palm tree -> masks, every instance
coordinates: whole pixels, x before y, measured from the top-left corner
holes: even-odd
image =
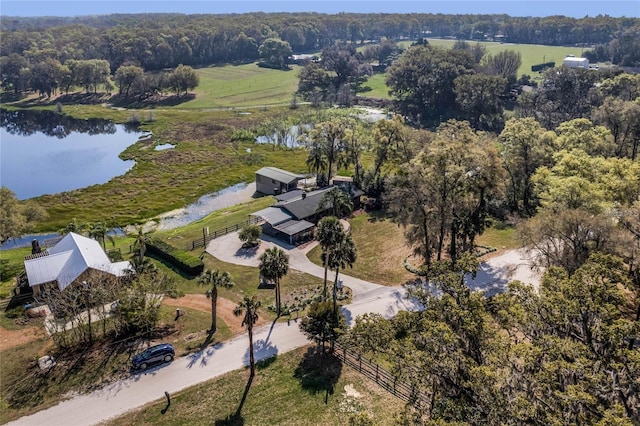
[[[310,171],[316,174],[316,178],[319,178],[320,174],[325,172],[327,168],[327,162],[321,144],[317,142],[313,142],[309,151],[309,155],[306,161],[306,164]]]
[[[334,248],[331,253],[328,264],[330,268],[336,271],[333,289],[333,306],[334,312],[337,308],[337,289],[339,270],[348,267],[346,266],[353,267],[357,257],[357,250],[351,234],[344,234],[343,238]]]
[[[332,189],[324,193],[318,205],[318,212],[326,210],[330,208],[334,217],[341,217],[349,215],[353,210],[353,203],[348,193],[345,191],[337,187],[333,187]]]
[[[316,237],[324,253],[324,278],[323,297],[325,301],[327,297],[327,280],[328,264],[333,248],[341,242],[344,237],[344,231],[339,219],[334,216],[328,216],[321,219],[318,224],[316,230]]]
[[[106,242],[107,238],[115,247],[115,242],[114,237],[108,234],[111,229],[106,222],[97,222],[92,224],[90,228],[88,233],[89,237],[94,239],[101,243],[102,247],[106,252]]]
[[[242,302],[241,301],[234,310],[234,314],[237,316],[243,315],[242,326],[246,326],[248,331],[249,339],[250,370],[250,378],[253,378],[255,374],[255,364],[253,342],[253,327],[258,318],[257,310],[261,305],[255,296],[252,298],[245,296]]]
[[[217,269],[212,271],[207,269],[202,272],[198,278],[197,281],[199,285],[210,287],[206,292],[207,298],[211,299],[211,304],[212,320],[211,327],[208,333],[212,335],[216,332],[217,328],[216,320],[217,314],[217,309],[218,287],[230,288],[230,287],[234,286],[231,276],[228,272],[219,272]]]
[[[138,254],[139,262],[142,263],[146,249],[146,244],[149,239],[149,235],[154,231],[145,231],[144,226],[138,224],[135,228],[136,232],[130,235],[132,237],[135,239],[133,246],[135,250],[138,250]]]
[[[287,274],[289,267],[289,257],[283,250],[278,247],[274,247],[266,250],[260,257],[260,274],[266,279],[271,280],[275,283],[276,301],[277,315],[280,316],[281,312],[281,303],[280,280],[283,277]]]
[[[58,231],[59,234],[65,235],[72,232],[79,234],[83,234],[83,232],[87,230],[88,224],[80,221],[76,218],[73,218],[72,221],[63,228]]]

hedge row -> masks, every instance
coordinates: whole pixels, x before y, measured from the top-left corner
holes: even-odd
[[[195,276],[199,275],[204,270],[204,265],[201,259],[185,251],[176,248],[158,239],[151,239],[146,245],[148,252],[170,263],[182,271],[190,275]]]
[[[552,68],[555,66],[555,62],[551,61],[552,62],[547,62],[539,64],[536,64],[531,67],[531,71],[534,72],[542,71],[548,68]]]

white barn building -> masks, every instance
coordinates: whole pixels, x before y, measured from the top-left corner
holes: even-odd
[[[564,57],[563,64],[564,66],[570,68],[576,68],[589,69],[589,60],[586,58],[581,58],[570,56],[565,58]]]

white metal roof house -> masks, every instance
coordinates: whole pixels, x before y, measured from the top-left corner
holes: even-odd
[[[93,270],[119,277],[123,276],[131,269],[131,265],[128,261],[124,261],[112,263],[98,241],[73,233],[69,233],[53,247],[41,253],[26,257],[24,263],[29,285],[37,294],[44,285],[56,285],[62,291],[88,271]]]
[[[289,172],[288,171],[273,167],[264,167],[256,171],[256,191],[269,195],[275,195],[288,192],[297,189],[297,182],[304,177],[303,176]]]

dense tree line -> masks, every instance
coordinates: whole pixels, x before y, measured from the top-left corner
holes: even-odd
[[[0,56],[8,56],[14,53],[35,64],[47,57],[66,63],[68,59],[83,60],[99,59],[108,61],[113,73],[122,64],[133,63],[147,70],[158,70],[179,65],[201,65],[214,63],[256,60],[259,56],[259,48],[267,39],[279,39],[289,44],[293,52],[316,51],[333,45],[336,41],[358,43],[369,41],[415,39],[425,36],[478,40],[492,39],[496,37],[509,42],[554,45],[599,45],[595,52],[600,59],[631,66],[638,65],[637,35],[640,27],[639,19],[602,16],[577,19],[559,16],[539,18],[518,18],[505,15],[380,14],[343,14],[331,15],[304,13],[255,13],[236,15],[141,14],[92,16],[68,18],[30,18],[8,17],[1,22]]]

